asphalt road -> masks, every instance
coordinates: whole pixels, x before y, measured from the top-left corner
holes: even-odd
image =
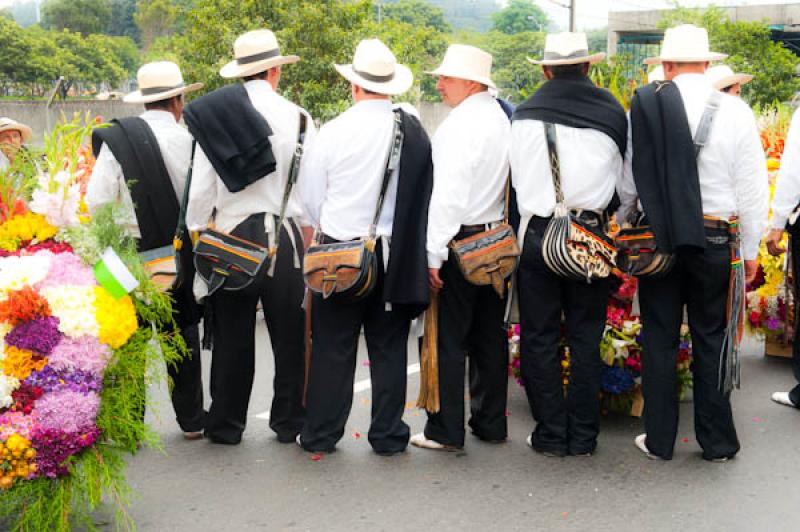
[[[141,531],[484,531],[718,531],[795,532],[800,530],[800,412],[771,403],[769,396],[773,390],[786,389],[793,383],[788,359],[764,358],[757,343],[748,344],[744,359],[744,389],[735,393],[734,404],[742,450],[736,459],[722,465],[703,461],[693,434],[692,403],[683,404],[675,459],[670,462],[649,461],[633,446],[633,437],[642,431],[642,420],[619,415],[604,417],[597,454],[590,458],[548,458],[534,453],[524,444],[533,424],[522,389],[513,380],[510,384],[510,441],[499,445],[487,444],[469,436],[463,453],[441,453],[410,448],[405,454],[387,458],[373,454],[366,438],[369,422],[370,396],[365,348],[360,348],[357,376],[358,388],[346,432],[335,453],[316,461],[294,444],[279,444],[263,419],[271,399],[272,360],[264,325],[259,328],[257,371],[247,430],[242,444],[232,447],[215,445],[205,441],[185,441],[175,423],[164,385],[152,389],[158,406],[148,412],[162,439],[163,452],[145,449],[129,461],[128,479],[137,493],[131,511]],[[414,434],[422,429],[426,415],[412,406],[418,392],[418,373],[409,374],[406,419]],[[409,365],[418,362],[416,348],[409,347]],[[203,353],[207,372],[209,353]]]

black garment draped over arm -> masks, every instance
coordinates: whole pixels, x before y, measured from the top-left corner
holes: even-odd
[[[254,107],[244,86],[237,83],[214,91],[188,104],[183,113],[185,123],[229,191],[234,192],[240,191],[250,184],[274,172],[276,164],[269,137],[273,132],[262,114]]]
[[[401,111],[403,119],[404,142],[401,155],[396,203],[391,242],[391,250],[384,285],[383,300],[392,304],[393,311],[407,313],[411,319],[425,310],[430,302],[426,247],[428,208],[433,185],[433,167],[430,140],[418,120],[413,116]]]
[[[632,167],[635,184],[644,212],[654,232],[658,247],[667,252],[672,252],[680,248],[705,248],[706,244],[700,188],[695,149],[683,101],[678,88],[671,81],[657,84],[651,84],[637,90],[631,103]]]

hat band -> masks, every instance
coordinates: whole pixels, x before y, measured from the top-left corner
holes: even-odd
[[[384,82],[388,82],[393,80],[395,76],[395,71],[387,75],[377,75],[362,71],[357,69],[353,66],[353,72],[368,81],[380,83]]]
[[[239,58],[236,58],[236,63],[240,65],[245,65],[268,59],[275,57],[280,56],[280,48],[275,49]]]
[[[145,88],[140,89],[141,94],[144,96],[148,96],[173,90],[185,87],[185,83],[181,83],[174,86],[151,87]]]
[[[564,60],[575,59],[579,58],[588,57],[589,54],[587,49],[580,50],[576,50],[569,54],[565,55],[552,51],[544,51],[544,60]]]

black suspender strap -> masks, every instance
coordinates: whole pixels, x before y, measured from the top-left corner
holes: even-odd
[[[378,199],[376,210],[370,230],[369,238],[374,239],[377,231],[377,227],[391,176],[399,164],[401,155],[404,138],[404,133],[402,127],[402,116],[400,110],[394,110],[394,120],[392,142],[387,160],[380,192]]]
[[[307,116],[300,110],[298,133],[296,145],[289,171],[280,210],[275,229],[275,235],[274,244],[270,250],[270,257],[276,256],[280,240],[280,233],[285,217],[288,204],[294,185],[296,184],[304,151],[304,145],[307,127]]]

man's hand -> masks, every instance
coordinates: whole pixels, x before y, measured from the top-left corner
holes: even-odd
[[[439,272],[439,268],[429,268],[429,281],[431,288],[434,292],[438,292],[443,286],[443,282],[440,277]]]
[[[757,260],[744,260],[745,272],[745,280],[747,284],[751,283],[755,279],[758,269],[758,264]]]
[[[784,229],[771,229],[768,233],[766,239],[766,246],[769,253],[774,256],[777,256],[785,252],[786,252],[786,248],[782,246],[780,242],[782,238],[784,233]]]
[[[302,226],[301,230],[303,237],[304,250],[308,248],[311,242],[314,232],[314,228],[309,226]]]

